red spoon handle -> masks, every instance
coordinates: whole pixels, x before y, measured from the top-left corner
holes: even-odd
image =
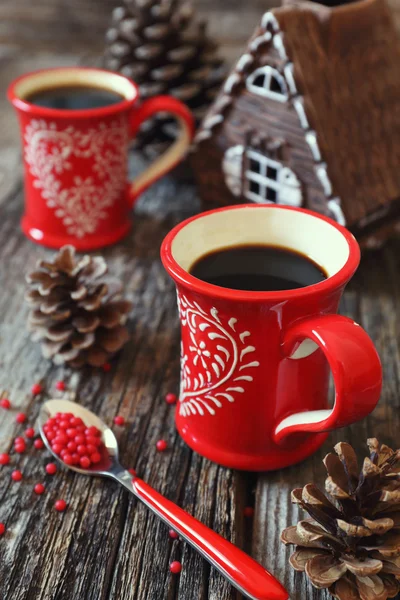
[[[136,478],[131,482],[136,495],[154,512],[197,550],[239,590],[253,600],[288,600],[288,594],[284,588],[271,574],[252,558],[170,501],[165,498],[140,479]]]

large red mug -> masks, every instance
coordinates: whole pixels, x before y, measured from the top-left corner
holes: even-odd
[[[15,108],[19,118],[24,153],[26,210],[22,220],[22,229],[29,239],[43,245],[58,248],[66,244],[72,244],[79,250],[90,250],[113,243],[125,236],[131,227],[130,211],[135,201],[146,188],[178,164],[188,149],[193,133],[193,119],[186,106],[172,97],[158,96],[140,103],[138,86],[130,80],[118,74],[94,68],[73,67],[41,70],[24,75],[15,80],[8,89],[8,98]],[[179,130],[177,139],[167,151],[131,183],[127,183],[127,161],[129,145],[143,122],[159,112],[172,114],[178,120]],[[120,102],[101,107],[78,110],[67,110],[38,106],[29,101],[29,97],[39,91],[66,86],[90,86],[116,93],[122,98]]]
[[[313,453],[326,439],[328,431],[348,425],[365,417],[374,409],[380,396],[382,377],[380,360],[371,340],[364,330],[351,319],[336,314],[344,288],[359,265],[359,247],[351,233],[330,219],[305,210],[271,205],[246,205],[225,208],[201,214],[185,221],[173,229],[164,240],[161,252],[164,267],[176,282],[182,333],[181,391],[176,414],[177,429],[188,445],[202,455],[225,466],[249,470],[270,470],[296,463]],[[323,268],[328,277],[320,283],[289,291],[255,292],[228,289],[204,282],[189,273],[191,266],[201,257],[215,250],[249,244],[265,244],[293,250],[309,257]],[[333,409],[328,406],[329,366],[333,375],[336,391]]]

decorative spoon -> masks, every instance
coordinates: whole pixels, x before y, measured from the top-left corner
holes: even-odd
[[[65,400],[50,400],[42,405],[38,419],[41,436],[49,451],[64,465],[80,474],[110,477],[123,485],[192,546],[241,592],[253,600],[288,600],[288,594],[284,588],[267,570],[245,553],[157,492],[138,477],[134,477],[120,465],[118,458],[118,445],[113,431],[94,414],[77,403]],[[43,429],[47,420],[57,413],[70,413],[82,419],[87,427],[96,426],[102,433],[102,437],[106,450],[101,462],[87,469],[75,466],[66,465],[52,450]]]

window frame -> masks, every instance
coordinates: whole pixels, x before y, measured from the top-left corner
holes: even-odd
[[[249,91],[257,95],[277,101],[282,102],[288,102],[288,88],[284,76],[276,69],[268,65],[257,68],[246,78],[246,86]],[[271,90],[271,81],[273,77],[279,84],[281,91],[280,93]],[[264,82],[262,86],[254,85],[254,81],[259,75],[264,75]]]
[[[245,188],[243,191],[246,198],[258,204],[265,203],[271,203],[278,204],[277,200],[280,189],[280,184],[278,178],[279,171],[284,167],[283,163],[273,159],[258,151],[250,148],[245,148],[245,159],[244,184]],[[257,183],[260,190],[258,194],[250,190],[250,182]],[[259,163],[259,172],[252,171],[250,167],[251,161]],[[267,168],[276,170],[276,179],[267,176]],[[270,200],[267,198],[268,192],[268,188],[275,192],[275,200]]]

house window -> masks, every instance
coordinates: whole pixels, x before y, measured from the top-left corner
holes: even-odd
[[[255,70],[254,72],[250,74],[246,81],[247,89],[251,92],[258,95],[278,101],[283,102],[287,101],[288,97],[288,91],[284,77],[275,69],[269,66],[265,66]]]
[[[300,182],[292,170],[278,161],[274,160],[259,152],[251,149],[245,149],[245,172],[243,193],[247,199],[256,203],[269,203],[284,204],[294,206],[300,206],[302,202],[302,198]]]

